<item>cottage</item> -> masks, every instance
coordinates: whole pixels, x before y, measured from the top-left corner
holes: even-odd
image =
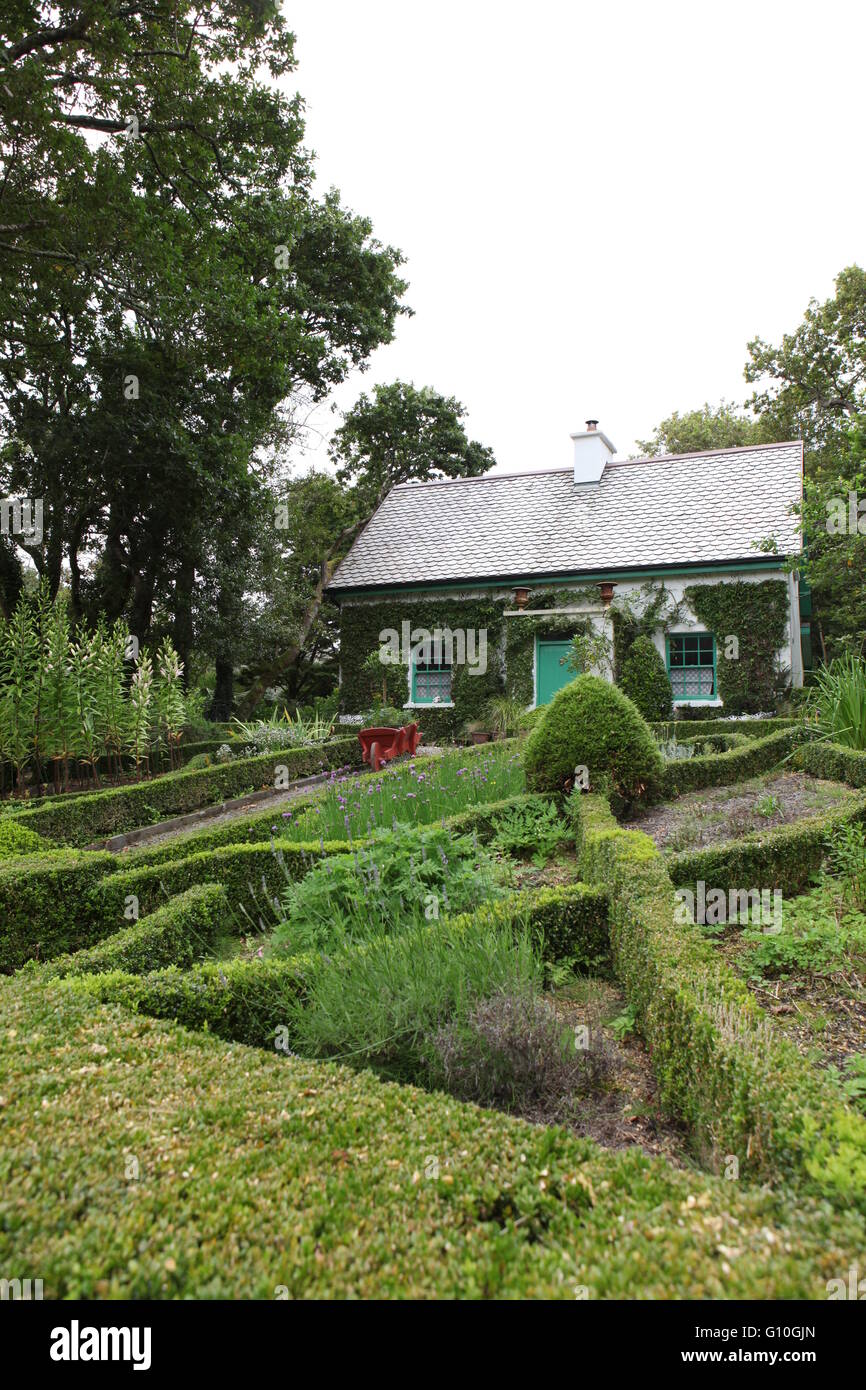
[[[399,485],[390,492],[336,571],[328,591],[341,607],[341,689],[344,714],[359,714],[381,688],[370,653],[381,650],[385,667],[397,649],[408,659],[385,675],[389,702],[420,711],[426,732],[445,735],[480,714],[492,694],[505,692],[530,708],[544,703],[575,673],[564,662],[575,633],[594,634],[596,647],[609,655],[592,668],[614,675],[636,630],[649,631],[666,663],[676,705],[737,712],[765,707],[775,689],[801,685],[808,646],[798,576],[787,572],[782,560],[802,547],[794,507],[803,495],[803,445],[797,442],[619,461],[609,437],[590,419],[585,430],[571,436],[575,453],[571,467]]]

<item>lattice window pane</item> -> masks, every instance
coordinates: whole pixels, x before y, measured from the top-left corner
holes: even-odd
[[[438,667],[418,665],[415,672],[415,698],[418,702],[429,703],[446,703],[451,701],[451,667]]]

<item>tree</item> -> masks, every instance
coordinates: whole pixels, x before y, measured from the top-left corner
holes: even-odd
[[[283,682],[300,661],[321,614],[326,588],[341,559],[392,487],[407,481],[479,476],[496,462],[490,448],[468,438],[464,425],[465,409],[457,400],[406,382],[375,386],[371,397],[363,393],[335,432],[329,452],[336,469],[335,481],[313,472],[289,489],[285,515],[287,552],[301,579],[305,600],[297,618],[295,636],[260,673],[242,705],[246,715],[253,710],[267,687]]]
[[[652,456],[710,451],[767,442],[767,428],[763,422],[741,412],[740,408],[722,400],[717,408],[706,403],[703,407],[681,413],[675,411],[658,425],[651,439],[637,442],[643,455]]]
[[[828,660],[849,650],[861,655],[866,654],[866,418],[861,417],[849,429],[844,453],[840,456],[836,472],[832,475],[827,468],[816,477],[807,477],[802,512],[802,525],[806,547],[805,562],[794,556],[790,563],[799,565],[812,590],[814,619],[823,660]]]
[[[746,380],[758,386],[750,403],[775,439],[803,439],[806,445],[808,470],[814,475],[833,466],[847,448],[847,433],[854,419],[866,410],[866,273],[855,265],[840,272],[835,281],[836,295],[822,304],[811,300],[799,328],[783,336],[781,344],[772,347],[758,337],[748,344],[749,360],[745,369]]]
[[[208,539],[230,518],[239,533],[254,511],[263,450],[276,448],[292,427],[288,403],[301,394],[318,400],[392,335],[405,285],[396,272],[402,256],[374,240],[369,221],[344,211],[335,192],[315,201],[298,97],[288,97],[271,83],[294,66],[293,39],[272,0],[216,0],[204,10],[175,0],[103,0],[55,8],[43,0],[22,0],[0,20],[3,67],[0,84],[0,256],[16,269],[0,283],[0,429],[8,441],[0,456],[0,489],[45,498],[46,540],[24,548],[55,594],[68,564],[73,614],[126,613],[140,640],[148,636],[157,611],[169,612],[185,657],[191,641],[196,588],[211,570],[217,613],[236,631],[237,587],[225,546]],[[17,581],[3,551],[4,592]],[[96,557],[86,572],[82,555]]]

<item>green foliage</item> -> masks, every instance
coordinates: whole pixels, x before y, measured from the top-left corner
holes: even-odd
[[[694,888],[699,880],[723,890],[757,885],[782,889],[786,894],[800,892],[819,871],[824,859],[828,837],[834,837],[841,827],[866,819],[866,794],[859,793],[840,805],[818,815],[703,849],[682,851],[671,856],[667,862],[671,878],[677,886]]]
[[[167,752],[170,766],[179,761],[177,749],[187,714],[181,685],[182,667],[168,637],[157,652],[157,678],[146,650],[140,648],[131,680],[127,679],[128,626],[120,619],[110,629],[102,620],[92,632],[71,629],[65,597],[49,600],[47,587],[41,583],[33,596],[23,596],[7,624],[0,621],[0,757],[13,765],[20,792],[28,770],[37,782],[43,780],[51,763],[56,792],[68,787],[70,765],[79,764],[97,778],[100,760],[106,760],[111,771],[120,771],[124,754],[132,756],[137,770],[145,770]]]
[[[510,696],[502,695],[492,697],[485,708],[484,715],[491,733],[497,738],[509,738],[518,734],[525,725],[526,710],[522,703]]]
[[[813,695],[817,726],[823,736],[830,742],[861,751],[866,751],[866,659],[848,652],[817,671]]]
[[[806,558],[792,557],[790,563],[798,565],[811,590],[812,623],[819,640],[820,655],[827,661],[849,652],[863,656],[866,651],[866,522],[856,506],[866,495],[866,414],[861,414],[829,452],[825,463],[814,472],[808,468],[800,517]],[[851,514],[851,496],[855,499],[855,515]]]
[[[378,652],[380,632],[391,629],[401,634],[404,619],[415,629],[487,632],[488,663],[485,674],[469,675],[465,667],[455,667],[452,684],[453,709],[424,706],[401,712],[401,722],[417,721],[427,742],[454,740],[466,721],[483,718],[490,697],[501,694],[501,680],[497,662],[489,659],[509,629],[503,618],[504,602],[495,599],[466,600],[434,595],[406,598],[396,595],[382,601],[355,603],[348,597],[341,601],[340,620],[341,709],[344,713],[362,714],[370,709],[375,685],[367,661],[372,650]],[[406,686],[398,670],[396,681],[389,676],[388,696],[395,699]],[[375,686],[382,693],[382,671],[395,671],[394,667],[380,667]],[[531,702],[531,660],[529,692],[523,703]]]
[[[601,1149],[558,1128],[532,1125],[437,1094],[383,1084],[368,1072],[286,1057],[274,1048],[274,1029],[285,1021],[284,994],[292,987],[286,962],[233,962],[147,977],[114,975],[59,982],[23,977],[6,983],[0,1085],[5,1100],[0,1175],[8,1221],[0,1233],[2,1262],[39,1270],[51,1298],[271,1298],[281,1286],[293,1298],[574,1298],[576,1286],[589,1287],[591,1298],[673,1298],[690,1288],[709,1298],[824,1298],[828,1271],[844,1271],[863,1254],[863,1222],[851,1209],[839,1214],[799,1193],[795,1200],[650,1158],[637,1150]],[[269,1050],[225,1045],[222,1029],[251,1015],[270,978],[270,1003],[261,1005],[257,1041],[271,1034]],[[718,1253],[719,1226],[734,1221],[741,1254],[723,1271]],[[122,1158],[130,1143],[130,1116],[136,1116],[135,1147],[142,1173],[132,1200]],[[176,1004],[182,1027],[133,1012],[140,998],[168,1011]],[[295,1240],[274,1240],[291,1211]],[[34,1125],[40,1144],[39,1182],[33,1180]],[[172,1174],[163,1161],[169,1106]],[[55,1102],[34,1110],[34,1087]],[[100,1005],[101,995],[127,999],[124,1007]],[[336,1250],[352,1251],[352,1260],[331,1257]],[[118,1104],[118,1077],[123,1073],[123,1105]]]
[[[187,968],[212,951],[228,917],[228,902],[224,888],[214,883],[204,883],[188,889],[140,920],[88,949],[58,958],[39,968],[43,977],[93,975],[114,971],[143,974],[168,966]]]
[[[0,861],[50,851],[56,848],[33,831],[21,825],[10,816],[0,817]]]
[[[683,760],[678,757],[666,763],[662,783],[663,795],[668,798],[705,788],[745,780],[766,771],[775,766],[796,747],[805,734],[802,727],[795,724],[763,738],[751,738],[725,752],[698,754]]]
[[[722,400],[717,408],[706,403],[700,408],[680,413],[675,411],[658,425],[651,440],[638,441],[638,446],[644,455],[651,456],[704,452],[760,444],[770,439],[767,428],[762,421],[741,413],[737,406]]]
[[[665,720],[670,716],[672,705],[672,691],[664,661],[650,637],[638,636],[631,645],[623,663],[619,684],[624,693],[633,701],[644,718],[649,721]]]
[[[652,841],[641,832],[619,830],[603,798],[574,795],[568,804],[576,819],[581,872],[588,881],[606,887],[610,894],[611,939],[616,970],[652,1055],[663,1103],[682,1116],[718,1163],[730,1154],[738,1156],[741,1174],[788,1179],[800,1187],[866,1211],[866,1124],[852,1127],[853,1113],[843,1111],[840,1094],[784,1039],[777,1036],[744,982],[732,972],[695,923],[683,922],[675,907],[671,880]],[[747,875],[736,882],[770,884],[771,879]],[[725,880],[707,873],[705,881],[722,887]]]
[[[788,585],[782,579],[754,583],[736,581],[688,586],[685,597],[691,609],[716,639],[718,693],[728,714],[768,711],[774,708],[777,692],[791,676],[779,670],[777,653],[784,645],[789,615]],[[732,635],[737,639],[736,657],[726,655],[726,639]]]
[[[490,844],[493,849],[509,855],[531,855],[536,863],[543,864],[563,840],[568,838],[569,830],[562,820],[555,804],[539,799],[532,799],[511,807],[497,818],[495,832]]]
[[[510,924],[482,924],[470,933],[446,922],[429,925],[419,923],[397,936],[373,939],[364,949],[344,952],[311,970],[304,999],[293,1002],[289,1027],[294,1048],[303,1055],[344,1058],[356,1066],[372,1066],[391,1078],[422,1083],[437,1071],[431,1046],[432,1036],[442,1024],[465,1018],[475,1001],[503,991],[522,992],[541,988],[543,965],[527,933],[514,930]]]
[[[633,703],[622,692],[600,677],[583,675],[556,693],[544,718],[531,733],[526,745],[525,766],[527,785],[536,790],[563,789],[574,780],[576,766],[586,766],[593,787],[604,778],[619,798],[628,802],[653,793],[663,774],[663,762],[648,726]]]
[[[826,975],[843,970],[858,977],[866,966],[866,913],[846,906],[835,883],[827,880],[806,894],[786,901],[779,933],[762,931],[759,927],[743,930],[742,937],[750,945],[743,967],[753,977],[785,977],[791,974]]]
[[[103,877],[118,868],[117,858],[109,853],[83,854],[67,850],[44,855],[33,855],[24,860],[0,861],[0,974],[13,971],[31,959],[46,960],[56,955],[90,946],[123,924],[122,912],[113,915],[107,923],[102,914],[91,909],[93,898]],[[4,819],[0,824],[17,824]]]
[[[275,949],[295,955],[312,949],[330,952],[341,946],[379,936],[390,935],[454,914],[502,893],[503,872],[469,836],[455,836],[441,826],[413,827],[398,824],[393,830],[374,830],[364,845],[347,854],[326,857],[297,882],[288,876],[280,901],[280,913],[270,942]]]

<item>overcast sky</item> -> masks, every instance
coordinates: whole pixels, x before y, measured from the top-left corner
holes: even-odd
[[[377,237],[404,250],[413,318],[400,323],[396,341],[376,353],[366,374],[355,373],[335,399],[343,409],[373,383],[404,379],[455,395],[467,406],[470,435],[493,447],[500,468],[510,470],[568,465],[571,433],[594,415],[624,456],[670,411],[748,395],[742,372],[751,336],[775,340],[798,324],[810,297],[827,298],[840,268],[866,259],[866,182],[863,178],[865,7],[862,3],[730,0],[724,5],[613,0],[600,4],[478,0],[282,0],[298,42],[295,84],[307,101],[307,142],[316,152],[320,187],[337,186],[347,206],[372,218]],[[315,417],[325,433],[335,422],[324,407]],[[324,461],[322,445],[307,461]]]

